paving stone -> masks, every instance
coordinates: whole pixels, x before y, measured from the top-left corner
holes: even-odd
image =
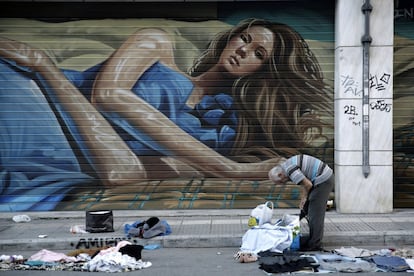
[[[11,219],[15,213],[0,213],[0,251],[25,250],[39,250],[44,248],[52,250],[72,250],[84,246],[92,246],[98,244],[105,244],[110,245],[126,239],[134,243],[144,244],[158,244],[164,247],[240,247],[243,234],[249,229],[247,223],[250,211],[246,209],[224,210],[174,210],[130,211],[114,210],[114,226],[115,232],[75,234],[70,233],[70,226],[77,225],[85,225],[85,212],[54,212],[28,213],[32,221],[25,223],[15,223]],[[387,246],[414,245],[414,211],[410,210],[399,210],[395,214],[358,214],[354,215],[342,214],[332,211],[326,212],[324,245],[333,247],[352,246]],[[167,236],[161,236],[150,239],[127,238],[124,232],[124,225],[139,220],[144,220],[152,216],[156,216],[167,221],[172,229],[172,234]],[[284,214],[295,214],[298,209],[284,210],[279,208],[274,210],[273,223]],[[301,223],[301,233],[308,233],[309,229],[304,219]],[[39,239],[39,235],[47,236]]]

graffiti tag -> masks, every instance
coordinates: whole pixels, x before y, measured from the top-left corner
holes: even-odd
[[[361,126],[361,121],[359,120],[357,116],[358,116],[357,108],[355,106],[351,105],[345,105],[344,108],[344,114],[348,115],[348,120],[351,121],[352,125],[357,126]]]
[[[341,85],[344,89],[344,93],[350,93],[356,96],[358,96],[362,93],[362,89],[359,88],[359,83],[352,77],[348,75],[341,75]]]
[[[80,238],[76,245],[72,243],[71,242],[71,246],[74,246],[76,250],[77,249],[86,249],[100,247],[106,247],[106,246],[110,247],[115,246],[120,242],[125,240],[130,242],[133,244],[138,244],[138,240],[125,237],[112,237],[108,238]]]
[[[387,89],[391,78],[391,75],[387,73],[383,73],[382,75],[370,75],[369,80],[369,87],[370,89],[374,89],[378,91],[383,91]],[[341,75],[341,85],[344,89],[344,93],[350,93],[354,95],[354,96],[358,96],[361,95],[363,90],[359,87],[359,82],[355,80],[352,76],[346,75]]]
[[[369,82],[369,87],[370,89],[374,89],[378,91],[382,91],[386,90],[390,80],[391,76],[390,74],[384,73],[383,75],[379,77],[376,75],[370,75]]]
[[[377,110],[381,111],[390,112],[392,104],[385,103],[385,100],[378,100],[374,102],[369,103],[372,110]]]

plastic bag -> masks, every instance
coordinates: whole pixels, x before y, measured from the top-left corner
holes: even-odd
[[[248,227],[260,226],[266,223],[271,223],[271,222],[273,215],[273,211],[274,207],[273,202],[268,201],[263,204],[260,204],[251,211],[250,216],[248,223]]]

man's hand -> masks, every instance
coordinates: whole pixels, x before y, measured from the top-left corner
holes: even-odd
[[[303,187],[302,192],[300,198],[299,209],[303,210],[303,206],[305,206],[306,201],[308,198],[308,193]]]

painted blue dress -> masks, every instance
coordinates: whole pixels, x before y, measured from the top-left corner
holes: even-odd
[[[93,173],[86,173],[94,170],[87,147],[83,143],[77,127],[73,122],[71,116],[56,99],[52,90],[40,75],[28,68],[15,65],[12,61],[0,59],[0,207],[0,211],[22,211],[26,210],[39,211],[51,210],[75,187],[90,185],[97,180]],[[206,145],[223,154],[227,154],[233,145],[237,121],[237,117],[233,109],[233,99],[228,95],[223,93],[212,97],[207,95],[193,110],[185,104],[193,88],[191,81],[183,75],[157,62],[146,71],[133,87],[133,92],[163,113],[185,131]],[[102,113],[113,126],[117,132],[133,151],[139,156],[146,155],[172,155],[165,149],[139,130],[131,126],[116,113]],[[62,70],[67,78],[90,100],[92,83],[101,65],[97,65],[83,72],[71,70]]]

